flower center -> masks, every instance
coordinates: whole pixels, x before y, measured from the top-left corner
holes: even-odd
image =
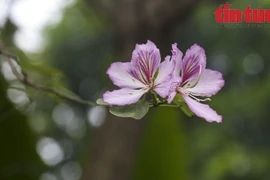
[[[194,93],[187,89],[189,89],[195,87],[198,83],[200,79],[202,71],[202,65],[200,65],[198,76],[195,82],[192,82],[188,81],[183,83],[176,89],[178,93],[183,93],[187,95],[193,99],[199,102],[201,102],[211,100],[210,98],[199,98],[197,97],[198,95]],[[201,94],[203,94],[202,92]]]
[[[199,70],[197,78],[195,82],[187,81],[186,81],[180,85],[182,86],[180,87],[191,88],[195,87],[198,83],[200,79],[202,71],[202,65],[200,65],[199,68]]]

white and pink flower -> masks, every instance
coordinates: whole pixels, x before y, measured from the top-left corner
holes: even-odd
[[[215,111],[205,104],[199,103],[210,99],[207,97],[210,97],[218,92],[224,85],[224,81],[222,77],[222,74],[214,70],[206,69],[206,57],[205,52],[203,48],[196,44],[192,46],[187,51],[183,59],[182,60],[182,56],[175,55],[181,51],[177,47],[176,43],[172,45],[173,60],[177,63],[174,73],[174,77],[172,81],[171,80],[170,94],[168,99],[168,103],[171,103],[177,93],[181,94],[191,111],[192,111],[198,116],[205,119],[209,122],[213,122],[214,121],[219,123],[222,122],[222,116],[218,115]],[[201,98],[206,97],[208,98]]]
[[[164,98],[168,95],[169,91],[168,86],[170,86],[169,81],[173,76],[175,62],[170,59],[170,56],[167,56],[161,64],[161,58],[159,50],[154,43],[148,40],[146,44],[137,44],[135,50],[133,51],[132,58],[131,62],[123,62],[125,63],[118,62],[112,63],[107,72],[107,73],[114,84],[122,89],[111,91],[113,92],[108,91],[103,94],[103,101],[111,105],[117,105],[122,106],[134,103],[138,101],[144,94],[151,90],[155,91],[160,97]]]
[[[172,56],[167,56],[162,64],[159,50],[154,43],[148,40],[146,44],[137,44],[135,49],[133,52],[131,62],[118,62],[112,63],[107,72],[112,82],[120,88],[120,90],[108,91],[103,94],[103,101],[111,105],[115,105],[122,106],[135,103],[146,93],[150,91],[155,91],[163,100],[167,97],[167,101],[170,105],[177,93],[181,95],[190,109],[192,111],[198,116],[205,119],[209,122],[222,122],[222,116],[219,115],[207,105],[200,102],[208,100],[213,95],[217,93],[224,85],[224,81],[221,73],[206,68],[206,56],[203,48],[196,44],[186,51],[184,58],[182,58],[183,54],[177,47],[176,43],[172,45]]]

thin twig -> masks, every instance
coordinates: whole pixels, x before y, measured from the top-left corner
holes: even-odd
[[[1,54],[10,59],[10,58],[18,62],[17,57],[6,52],[0,49],[0,54]]]
[[[169,104],[161,104],[158,106],[163,107],[174,107],[179,108],[180,106],[179,105]]]
[[[16,57],[0,49],[0,54],[4,55],[13,73],[18,79],[20,81],[24,84],[35,89],[45,92],[51,93],[56,95],[61,98],[71,101],[81,104],[91,106],[97,106],[97,104],[96,103],[84,100],[78,97],[72,97],[62,93],[50,87],[45,86],[37,84],[36,84],[30,80],[29,80],[27,75],[22,69],[21,72],[18,71],[13,62],[12,59],[18,62]]]
[[[179,108],[180,106],[181,105],[171,104],[167,104],[163,102],[162,102],[155,104],[149,103],[149,107],[174,107]]]

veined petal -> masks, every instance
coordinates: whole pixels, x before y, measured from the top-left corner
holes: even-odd
[[[112,63],[110,67],[108,68],[107,73],[114,84],[120,87],[121,88],[141,88],[145,86],[140,80],[139,78],[141,77],[137,76],[139,77],[134,76],[135,74],[131,72],[135,72],[136,71],[135,69],[130,62],[123,63],[119,62],[114,62],[116,63]]]
[[[194,100],[185,94],[182,94],[182,95],[186,102],[188,106],[191,110],[192,111],[199,117],[203,118],[208,122],[214,122],[221,123],[222,121],[222,116],[218,115],[214,110],[209,107],[209,105],[204,104],[200,103],[195,100]]]
[[[140,99],[142,95],[148,91],[147,89],[141,89],[137,90],[126,88],[122,88],[122,89],[111,91],[113,92],[108,91],[103,94],[103,102],[105,102],[109,104],[110,105],[117,105],[122,106],[135,103],[136,102]]]
[[[175,61],[175,65],[174,74],[173,72],[174,76],[179,76],[180,74],[180,72],[182,68],[182,58],[183,54],[177,47],[177,43],[174,43],[172,46],[172,60]]]
[[[224,81],[221,73],[218,72],[213,70],[205,69],[202,73],[198,82],[196,86],[192,88],[187,88],[187,90],[191,92],[196,96],[204,96],[209,97],[217,93],[224,85]]]
[[[163,98],[164,98],[170,94],[170,91],[171,81],[165,81],[161,83],[154,87],[154,91],[155,91]]]
[[[159,50],[154,43],[148,40],[146,44],[137,44],[135,50],[133,51],[132,58],[131,62],[133,66],[140,70],[145,80],[149,83],[150,83],[156,71],[160,64],[161,59]]]
[[[170,104],[173,100],[177,93],[176,92],[176,91],[172,92],[171,92],[168,97],[167,102]]]
[[[174,76],[170,82],[170,86],[169,84],[168,89],[169,89],[167,102],[170,104],[173,100],[177,92],[177,89],[182,81],[182,78],[179,76]]]
[[[165,60],[160,64],[157,77],[156,78],[154,83],[157,85],[158,85],[167,81],[171,80],[175,65],[175,61],[172,61],[170,58],[170,56],[166,56]]]
[[[184,83],[188,80],[192,79],[193,78],[197,78],[197,76],[200,70],[201,67],[203,71],[204,70],[206,66],[206,57],[205,52],[203,48],[196,44],[192,46],[187,50],[185,56],[183,60],[182,72],[183,82]]]

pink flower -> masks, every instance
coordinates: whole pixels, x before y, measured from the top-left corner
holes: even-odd
[[[111,105],[117,105],[122,106],[134,103],[138,101],[142,96],[144,94],[151,90],[155,91],[160,97],[164,98],[169,94],[170,81],[168,81],[172,78],[175,64],[175,61],[172,61],[168,55],[161,64],[161,59],[159,50],[154,43],[148,40],[146,44],[137,44],[135,50],[133,51],[132,58],[131,62],[123,62],[125,63],[118,62],[112,63],[110,67],[108,68],[107,73],[114,84],[122,89],[111,91],[113,92],[108,91],[103,94],[103,101]]]
[[[172,60],[176,62],[176,66],[174,72],[174,77],[172,81],[168,103],[171,103],[177,93],[182,95],[191,111],[192,111],[198,116],[205,119],[209,122],[222,122],[222,116],[218,115],[215,111],[205,104],[199,103],[211,99],[207,98],[202,99],[201,97],[210,97],[218,92],[224,85],[224,81],[221,73],[206,68],[206,57],[205,52],[203,48],[196,44],[192,46],[187,51],[182,61],[182,52],[178,49],[176,43],[172,45]]]

